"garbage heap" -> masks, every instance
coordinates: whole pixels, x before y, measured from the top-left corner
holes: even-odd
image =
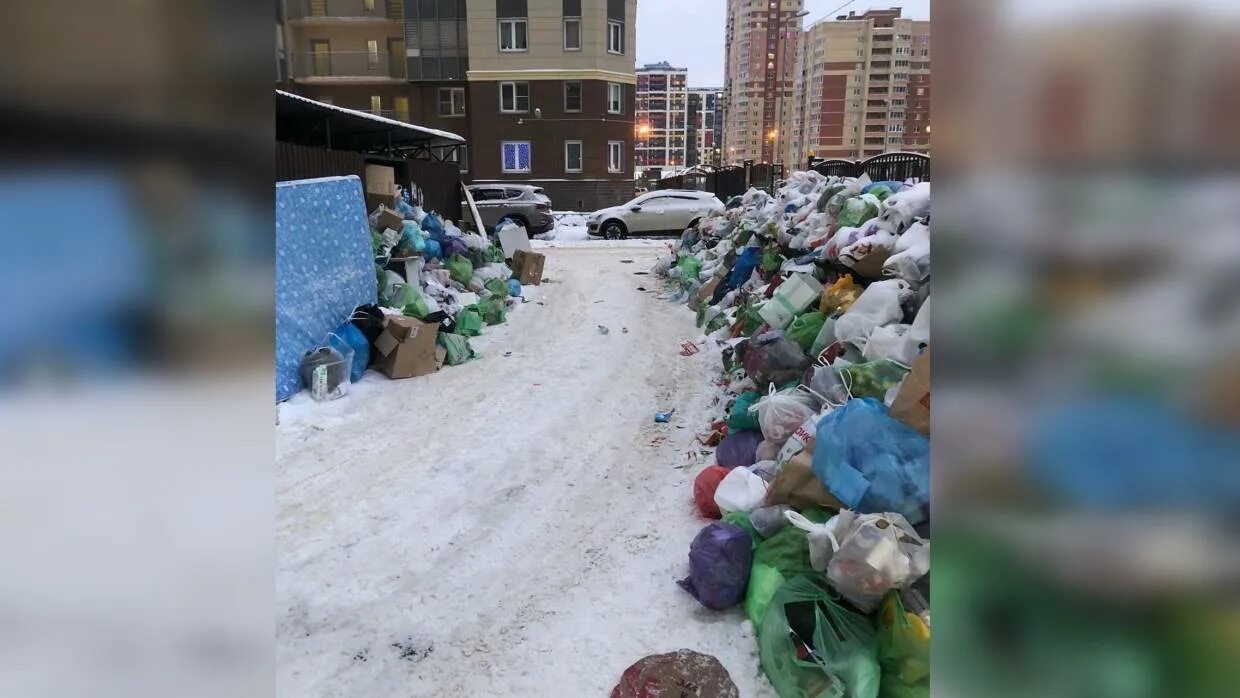
[[[380,205],[368,216],[375,263],[378,305],[359,306],[350,320],[333,332],[323,346],[306,355],[302,365],[303,382],[316,400],[334,399],[347,394],[350,383],[360,380],[367,368],[373,368],[396,380],[437,372],[443,365],[456,366],[477,357],[468,339],[482,334],[484,327],[506,322],[508,311],[523,300],[523,284],[541,284],[543,256],[527,250],[517,250],[511,259],[483,233],[466,233],[442,217],[395,197],[392,208]]]
[[[929,287],[929,185],[832,177],[798,171],[774,197],[756,189],[728,202],[724,211],[685,231],[672,256],[657,264],[673,297],[696,310],[698,326],[723,349],[722,412],[701,441],[716,448],[713,463],[696,475],[692,494],[703,517],[720,520],[704,527],[689,547],[689,576],[679,584],[709,609],[724,609],[740,604],[755,628],[762,668],[781,696],[929,696]]]

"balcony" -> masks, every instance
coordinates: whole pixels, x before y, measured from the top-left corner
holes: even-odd
[[[287,5],[288,21],[306,24],[330,22],[403,22],[403,5],[401,0],[288,0]]]
[[[293,54],[293,79],[298,82],[406,82],[405,57],[385,52],[353,52],[335,51],[333,52],[301,53]]]

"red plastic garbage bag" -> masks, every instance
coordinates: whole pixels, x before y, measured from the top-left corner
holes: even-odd
[[[727,671],[715,657],[683,649],[674,652],[644,657],[626,669],[620,681],[611,691],[611,698],[669,698],[673,696],[688,698],[739,698],[739,692]]]
[[[717,465],[712,465],[699,473],[694,482],[694,498],[701,514],[707,518],[720,519],[722,515],[714,500],[714,496],[719,484],[730,471],[730,468]]]

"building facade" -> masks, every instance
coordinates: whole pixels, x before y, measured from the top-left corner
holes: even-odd
[[[665,168],[679,168],[687,165],[688,151],[688,108],[687,69],[674,67],[665,62],[637,68],[637,90],[636,103],[637,125],[636,161],[638,168],[656,167]]]
[[[690,88],[688,95],[687,129],[686,134],[687,152],[685,165],[689,167],[700,165],[719,166],[721,160],[720,137],[722,133],[723,113],[722,107],[723,93],[722,88]]]
[[[798,44],[800,37],[804,0],[728,0],[725,45],[725,119],[722,152],[724,164],[733,164],[748,160],[771,163],[776,161],[784,149],[780,143],[793,119],[792,100]]]
[[[837,16],[834,20],[822,21],[806,29],[799,44],[795,107],[791,135],[783,156],[787,162],[804,163],[809,157],[862,159],[890,151],[929,152],[931,132],[930,115],[930,21],[904,18],[898,8]]]
[[[463,179],[476,182],[526,182],[543,187],[558,209],[591,210],[631,199],[634,188],[635,31],[637,0],[283,0],[283,50],[288,66],[287,89],[311,98],[463,135],[470,143],[460,156]]]

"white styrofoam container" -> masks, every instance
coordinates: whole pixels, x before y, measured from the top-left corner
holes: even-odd
[[[777,329],[785,329],[797,315],[803,312],[821,297],[823,286],[810,274],[799,273],[793,275],[781,284],[771,299],[759,309],[759,314],[766,323]]]

